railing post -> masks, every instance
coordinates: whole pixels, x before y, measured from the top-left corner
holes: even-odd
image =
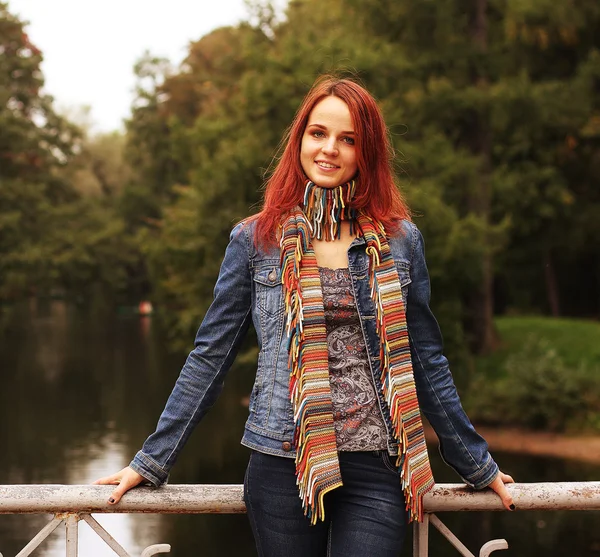
[[[79,516],[76,514],[69,514],[66,519],[66,557],[78,557],[78,528]]]
[[[429,521],[429,514],[425,512],[422,522],[415,522],[413,529],[413,557],[428,557],[428,543]]]

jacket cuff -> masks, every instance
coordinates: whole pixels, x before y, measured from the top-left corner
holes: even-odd
[[[487,458],[483,466],[478,469],[475,473],[471,474],[467,477],[462,477],[464,482],[471,487],[477,490],[483,489],[489,485],[495,479],[499,472],[499,468],[497,464],[488,452]]]
[[[168,477],[168,473],[163,469],[153,460],[141,451],[139,451],[129,465],[134,471],[141,475],[153,485],[157,487],[165,483]]]

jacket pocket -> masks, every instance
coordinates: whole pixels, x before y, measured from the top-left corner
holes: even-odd
[[[261,313],[271,317],[278,317],[282,315],[284,311],[282,288],[281,273],[278,266],[268,266],[255,269],[254,283],[256,294],[256,299],[257,305]]]

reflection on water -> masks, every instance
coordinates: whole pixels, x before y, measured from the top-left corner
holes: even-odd
[[[7,484],[84,484],[116,471],[126,465],[154,426],[186,355],[168,355],[152,327],[152,319],[133,316],[104,318],[83,314],[57,301],[44,305],[33,303],[16,313],[0,339],[0,364],[3,380],[0,396],[0,445],[5,448],[0,459],[0,482]],[[241,483],[248,452],[239,444],[246,411],[239,400],[248,393],[250,377],[238,368],[229,376],[227,392],[186,448],[170,481],[174,483]],[[174,547],[172,555],[193,555],[201,543],[205,555],[217,555],[224,546],[236,553],[251,545],[251,535],[244,516],[175,516],[126,515],[96,515],[97,519],[127,551],[134,555],[152,543],[171,543]],[[0,515],[0,551],[7,557],[17,554],[49,520],[49,515]],[[95,557],[113,554],[103,541],[84,523],[80,523],[80,554]],[[60,527],[44,542],[37,554],[49,557],[64,555],[64,527]],[[233,527],[238,533],[234,539],[230,534]]]
[[[8,484],[84,484],[124,467],[153,428],[186,355],[168,355],[150,317],[101,317],[83,314],[57,301],[47,305],[32,304],[18,312],[0,340],[0,365],[3,381],[0,393],[0,433],[0,482]],[[493,537],[507,537],[512,548],[502,555],[544,555],[550,557],[600,555],[600,533],[596,525],[599,513],[539,513],[452,513],[441,517],[473,551]],[[98,520],[133,556],[152,543],[171,543],[173,557],[232,555],[255,556],[250,529],[244,515],[95,515]],[[240,402],[249,393],[253,370],[237,368],[229,374],[223,395],[190,440],[170,478],[171,483],[242,483],[248,452],[239,443],[247,410]],[[520,481],[569,481],[598,479],[600,467],[557,460],[496,454],[502,468]],[[43,526],[49,517],[38,515],[0,516],[0,551],[6,557],[16,555]],[[89,557],[114,555],[86,524],[80,523],[80,554]],[[64,556],[64,528],[58,529],[36,553],[45,557]],[[437,457],[432,450],[434,472],[438,482],[458,482],[458,478]],[[430,554],[442,557],[456,555],[454,548],[432,532]],[[412,554],[408,542],[403,555]]]

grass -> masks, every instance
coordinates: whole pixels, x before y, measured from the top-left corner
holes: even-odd
[[[488,374],[492,377],[498,377],[502,375],[504,370],[504,365],[508,357],[516,352],[523,352],[525,346],[532,343],[541,342],[551,347],[566,366],[574,368],[585,367],[591,374],[600,372],[600,322],[586,320],[565,318],[535,317],[498,317],[495,321],[496,327],[500,337],[500,347],[492,355],[477,357],[475,365],[476,371]]]

